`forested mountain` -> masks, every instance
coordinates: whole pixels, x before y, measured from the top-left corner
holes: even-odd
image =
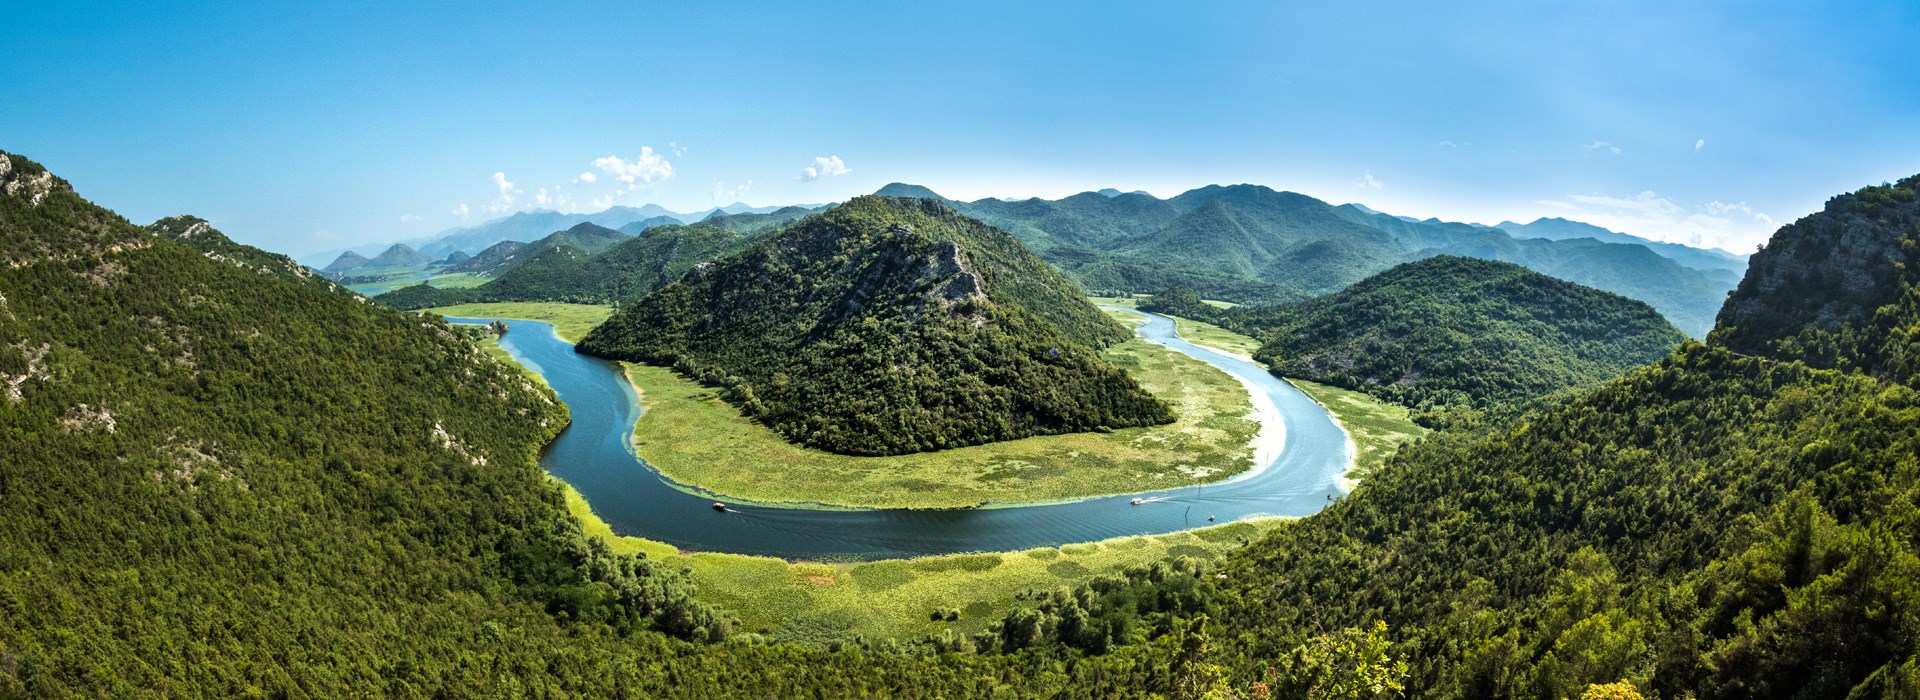
[[[526,244],[516,241],[501,241],[484,249],[465,260],[447,267],[446,271],[452,273],[472,273],[496,268],[508,264]]]
[[[1541,275],[1514,264],[1451,256],[1439,256],[1397,266],[1334,294],[1280,307],[1243,307],[1227,312],[1236,327],[1251,330],[1263,343],[1255,356],[1279,374],[1359,390],[1419,408],[1455,405],[1479,406],[1540,396],[1563,388],[1601,383],[1668,355],[1685,337],[1642,302]]]
[[[1215,577],[1146,571],[1045,598],[1036,610],[1011,614],[987,646],[1102,649],[1111,630],[1168,629],[1205,616],[1206,662],[1220,689],[1293,698],[1344,678],[1403,678],[1409,696],[1456,698],[1577,697],[1587,686],[1624,679],[1654,698],[1909,698],[1920,696],[1920,510],[1920,399],[1902,354],[1912,348],[1914,192],[1918,178],[1833,199],[1826,210],[1782,229],[1756,259],[1708,346],[1690,341],[1667,359],[1583,395],[1550,399],[1545,407],[1437,432],[1404,450],[1342,502],[1235,553]],[[1821,369],[1802,360],[1860,370],[1855,374]]]
[[[1210,298],[1246,303],[1280,303],[1331,292],[1400,263],[1446,253],[1513,262],[1542,273],[1648,302],[1684,331],[1701,337],[1712,327],[1713,315],[1737,280],[1745,260],[1729,254],[1649,241],[1574,222],[1547,219],[1527,225],[1529,234],[1511,234],[1497,228],[1390,216],[1356,205],[1333,206],[1314,198],[1253,185],[1214,186],[1196,189],[1164,201],[1139,192],[1111,196],[1088,192],[1059,200],[951,202],[956,210],[1013,233],[1042,257],[1091,290],[1140,292],[1185,285]],[[894,183],[881,191],[901,195],[940,198],[924,187]]]
[[[1080,290],[1022,247],[1012,236],[960,215],[937,200],[864,197],[812,217],[741,253],[707,263],[624,309],[581,341],[581,352],[671,366],[725,391],[729,401],[797,443],[849,454],[899,454],[1047,434],[1170,422],[1171,410],[1097,355],[1097,349],[1128,337],[1128,331],[1083,300]]]
[[[259,271],[254,251],[217,246],[219,259],[194,247],[215,235],[191,218],[164,220],[156,236],[83,199],[33,161],[0,154],[0,324],[0,635],[0,695],[26,697],[82,695],[323,696],[433,692],[470,696],[509,687],[544,686],[549,662],[599,643],[594,659],[663,645],[655,630],[704,639],[725,635],[726,620],[691,598],[677,574],[586,539],[534,459],[540,444],[566,424],[566,410],[518,369],[495,361],[454,328]]]
[[[347,251],[342,253],[334,260],[321,270],[326,274],[336,276],[341,276],[368,266],[369,259],[355,251]]]
[[[654,227],[598,255],[589,255],[576,248],[564,246],[545,251],[484,284],[468,288],[437,288],[422,284],[398,289],[376,297],[379,302],[401,309],[418,309],[477,302],[523,301],[551,301],[585,303],[634,300],[683,275],[697,263],[735,252],[769,236],[772,230],[765,226],[745,234],[703,223],[690,226],[677,225]]]
[[[264,251],[257,248],[236,243],[201,218],[190,216],[175,216],[161,219],[147,226],[146,230],[154,235],[185,245],[211,259],[328,292],[351,294],[320,273],[301,264],[286,256]]]
[[[652,228],[670,225],[680,225],[683,221],[671,216],[656,216],[645,219],[635,221],[616,227],[617,230],[630,236],[637,236]]]
[[[455,250],[483,250],[502,241],[534,241],[557,231],[565,230],[584,223],[589,223],[604,227],[617,228],[632,222],[664,216],[680,221],[679,215],[653,204],[638,207],[616,206],[591,214],[572,214],[546,210],[520,212],[472,226],[451,229],[416,244],[424,254],[443,256]]]
[[[375,257],[369,260],[364,267],[371,268],[410,267],[416,267],[428,264],[432,260],[405,244],[394,244]]]
[[[550,251],[564,248],[571,249],[579,254],[590,255],[606,251],[630,239],[628,234],[591,223],[581,223],[562,231],[556,231],[527,244],[505,241],[494,245],[462,263],[449,267],[447,271],[471,273],[485,277],[498,277]]]

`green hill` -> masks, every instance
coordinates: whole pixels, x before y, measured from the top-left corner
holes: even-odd
[[[318,272],[296,262],[292,258],[236,243],[201,218],[190,216],[175,216],[161,219],[145,227],[150,234],[182,244],[199,252],[210,259],[231,264],[243,268],[328,292],[346,294],[351,293]]]
[[[847,454],[899,454],[1049,434],[1170,422],[1169,407],[1142,391],[1126,374],[1101,360],[1095,350],[1130,336],[1127,330],[1084,301],[1079,290],[1024,249],[1012,236],[964,217],[935,200],[863,197],[804,221],[745,251],[702,266],[618,313],[580,342],[581,352],[669,366],[725,390],[730,401],[795,442]]]
[[[1563,388],[1601,383],[1668,355],[1685,337],[1644,303],[1538,274],[1515,264],[1442,255],[1394,267],[1334,294],[1280,307],[1245,307],[1215,314],[1264,341],[1256,356],[1278,374],[1359,390],[1416,407],[1451,405],[1476,406],[1543,395]]]
[[[539,445],[566,423],[565,409],[517,368],[493,360],[462,333],[438,321],[405,315],[258,269],[269,254],[222,242],[193,218],[164,219],[156,236],[86,201],[25,157],[0,155],[0,303],[0,539],[0,697],[411,694],[424,687],[459,696],[499,689],[501,662],[545,666],[551,656],[524,651],[599,637],[618,650],[627,636],[654,629],[703,638],[724,634],[725,621],[691,598],[677,574],[587,541],[535,459]]]

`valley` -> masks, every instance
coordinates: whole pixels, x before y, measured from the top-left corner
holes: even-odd
[[[643,536],[645,526],[620,533],[594,513],[589,501],[569,485],[568,504],[588,535],[607,540],[617,551],[643,553],[656,560],[687,569],[703,600],[740,614],[742,629],[780,640],[822,645],[861,637],[898,639],[933,635],[981,633],[1016,606],[1026,593],[1083,584],[1094,578],[1177,556],[1209,561],[1276,528],[1285,520],[1255,519],[1160,535],[1132,536],[999,553],[972,553],[874,561],[798,561],[717,551],[690,552]],[[1364,472],[1380,466],[1391,446],[1416,437],[1423,431],[1411,423],[1404,408],[1398,410],[1360,394],[1302,382],[1293,382],[1328,407],[1361,448],[1354,458],[1353,471]],[[608,314],[607,308],[556,304],[494,304],[432,309],[440,315],[502,317],[522,332],[541,332],[539,327],[515,321],[548,321],[563,340],[577,337]],[[710,413],[662,415],[658,405],[648,405],[649,385],[636,382],[646,412],[637,423],[635,436],[646,435],[649,420],[697,426],[709,421],[740,422],[737,411],[709,398]],[[1142,383],[1150,389],[1192,380],[1192,372],[1219,372],[1188,357],[1181,370],[1156,381],[1149,373]],[[815,460],[849,459],[821,452],[806,452],[783,463],[783,475],[803,472]],[[1137,340],[1112,348],[1109,353],[1139,352],[1138,344],[1157,349],[1163,363],[1186,355]],[[657,368],[627,364],[626,378],[651,375],[672,384],[675,378]],[[961,448],[932,456],[949,456],[961,466],[982,448]],[[1220,376],[1213,390],[1232,395],[1240,386]],[[1229,345],[1248,340],[1216,328],[1214,334]],[[1118,310],[1109,312],[1129,322],[1146,320],[1143,316]],[[1020,497],[1021,491],[1009,489],[1000,501],[1048,499]],[[930,612],[952,610],[958,617],[933,621]],[[1057,438],[1032,438],[998,445],[1013,447]],[[1249,410],[1243,392],[1230,411]],[[930,507],[921,503],[868,504],[889,507]],[[1251,441],[1249,436],[1225,436],[1229,443]],[[708,484],[668,473],[668,477],[687,483]],[[731,502],[739,493],[719,488]],[[1155,486],[1151,481],[1113,486]],[[659,468],[658,459],[648,459],[648,466]],[[701,388],[677,381],[696,393]],[[1110,488],[1096,494],[1131,490]],[[779,501],[820,499],[774,498]]]

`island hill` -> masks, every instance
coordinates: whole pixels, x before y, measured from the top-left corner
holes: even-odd
[[[849,455],[886,455],[943,449],[1041,435],[1172,423],[1173,411],[1096,352],[1130,337],[1130,331],[1087,302],[1076,287],[1006,233],[964,216],[938,200],[862,197],[807,219],[744,251],[693,267],[688,274],[627,307],[587,335],[577,349],[596,356],[666,365],[722,391],[728,401],[796,443]]]
[[[1254,356],[1278,375],[1357,390],[1418,409],[1479,408],[1501,402],[1530,399],[1572,387],[1597,385],[1667,356],[1687,338],[1647,303],[1537,273],[1513,263],[1444,255],[1398,265],[1331,294],[1295,303],[1222,309],[1202,303],[1192,288],[1167,289],[1141,305],[1142,309],[1215,323],[1262,341]]]

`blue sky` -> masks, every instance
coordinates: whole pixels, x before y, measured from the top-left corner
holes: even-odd
[[[1920,171],[1920,2],[1532,2],[1465,3],[949,3],[451,3],[434,5],[237,3],[213,5],[38,3],[10,6],[0,27],[0,147],[44,162],[91,198],[141,223],[180,212],[202,215],[241,241],[294,253],[417,236],[540,205],[574,212],[649,201],[688,211],[737,200],[767,204],[837,201],[895,180],[925,184],[951,197],[1056,196],[1108,186],[1169,196],[1200,184],[1252,182],[1403,214],[1485,222],[1560,214],[1655,238],[1749,250],[1779,225],[1817,209],[1827,196]]]

